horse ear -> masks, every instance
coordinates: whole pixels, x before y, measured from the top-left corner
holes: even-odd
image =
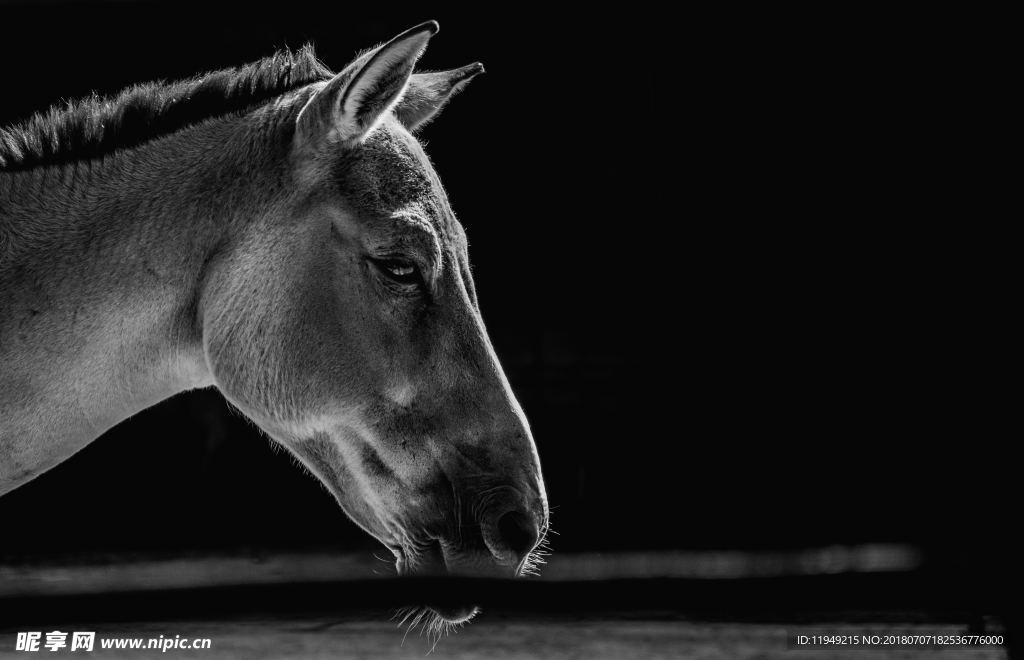
[[[395,108],[396,117],[411,131],[425,124],[438,114],[442,107],[474,77],[484,71],[483,65],[479,62],[448,71],[413,74],[407,92]]]
[[[381,118],[392,109],[406,91],[415,63],[424,50],[429,40],[439,29],[437,22],[429,21],[401,34],[382,46],[359,57],[333,78],[309,100],[297,117],[297,137],[303,144],[318,143],[325,139],[346,142],[358,142],[371,132]]]

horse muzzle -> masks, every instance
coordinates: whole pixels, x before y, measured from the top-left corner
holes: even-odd
[[[532,553],[540,541],[546,521],[539,515],[525,508],[507,505],[491,509],[479,522],[479,527],[472,527],[472,534],[466,529],[457,529],[452,533],[432,540],[427,544],[416,549],[415,554],[403,552],[398,558],[397,567],[400,575],[424,576],[450,576],[484,578],[513,578],[522,575]],[[445,621],[458,623],[471,619],[478,609],[476,604],[447,599],[444,594],[439,594],[437,599],[426,605]]]

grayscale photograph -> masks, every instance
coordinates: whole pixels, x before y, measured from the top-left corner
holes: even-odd
[[[391,7],[311,1],[0,0],[0,658],[394,659],[1005,660],[1024,658],[1014,586],[1020,571],[1010,433],[995,421],[1011,392],[982,370],[1002,364],[975,284],[977,204],[966,102],[971,56],[1011,62],[1009,40],[967,45],[976,19],[924,7],[905,15],[760,5],[689,8],[548,6]]]

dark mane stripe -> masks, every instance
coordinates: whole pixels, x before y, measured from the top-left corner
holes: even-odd
[[[20,171],[42,166],[90,159],[133,147],[211,118],[247,111],[287,92],[331,76],[330,70],[317,60],[312,47],[308,45],[296,52],[281,51],[270,57],[241,67],[213,72],[197,78],[171,83],[150,83],[128,88],[112,99],[94,96],[37,114],[21,124],[0,130],[0,171]]]

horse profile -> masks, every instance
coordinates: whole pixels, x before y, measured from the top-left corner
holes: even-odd
[[[414,66],[438,26],[429,21],[360,56],[335,76],[307,48],[188,81],[133,87],[114,99],[88,98],[0,131],[0,495],[62,462],[120,421],[178,392],[212,385],[326,486],[349,517],[393,551],[399,573],[520,574],[546,531],[548,510],[537,452],[526,419],[511,390],[484,329],[469,264],[466,238],[434,170],[413,133],[480,71],[479,63],[443,72],[415,73]],[[476,610],[471,603],[431,607],[446,622],[466,621]]]

